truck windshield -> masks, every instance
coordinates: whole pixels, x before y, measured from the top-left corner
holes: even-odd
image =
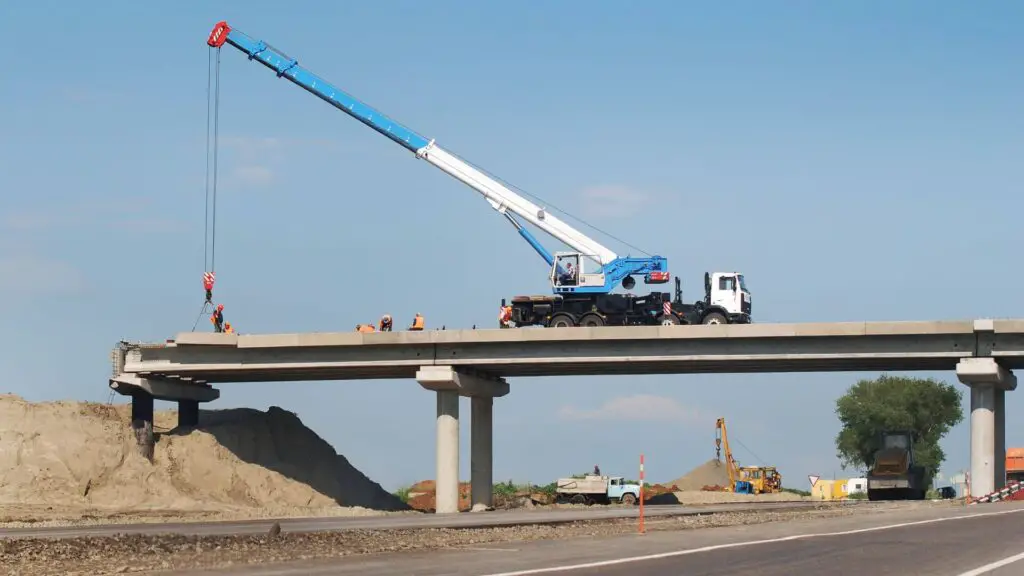
[[[909,439],[904,435],[892,435],[890,436],[886,436],[884,440],[884,448],[909,449]]]
[[[740,274],[738,276],[737,275],[740,287],[741,291],[747,292],[748,290],[746,283],[745,285],[745,280],[744,275]]]

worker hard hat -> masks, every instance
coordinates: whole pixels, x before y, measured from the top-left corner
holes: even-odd
[[[217,310],[219,311],[223,311],[224,307],[224,305],[222,304],[218,304],[217,306]]]

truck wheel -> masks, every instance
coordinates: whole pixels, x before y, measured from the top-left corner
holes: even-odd
[[[603,318],[596,314],[590,313],[585,315],[584,315],[579,324],[582,327],[597,327],[604,326],[605,322]]]
[[[675,316],[671,314],[666,315],[662,314],[657,317],[657,323],[664,326],[679,325],[680,323],[679,319]]]
[[[728,324],[727,319],[721,314],[717,312],[711,312],[704,318],[702,323],[706,325],[721,324]]]
[[[559,313],[554,316],[549,322],[548,326],[554,328],[572,327],[575,326],[575,321],[569,314]]]
[[[626,493],[621,498],[621,502],[626,505],[632,505],[636,504],[637,500],[636,496],[630,493]]]

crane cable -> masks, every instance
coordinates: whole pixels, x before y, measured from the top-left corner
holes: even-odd
[[[208,291],[212,291],[212,286],[215,272],[218,168],[219,133],[219,116],[221,51],[219,47],[210,47],[208,55],[207,96],[206,155],[204,218],[204,283],[210,278]],[[207,306],[213,303],[206,297],[192,329],[194,333],[200,319],[207,312]]]

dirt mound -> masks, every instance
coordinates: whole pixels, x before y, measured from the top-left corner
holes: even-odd
[[[436,483],[432,480],[426,480],[415,483],[409,490],[409,495],[408,506],[416,510],[427,512],[432,512],[436,510]],[[471,486],[469,482],[460,482],[459,487],[459,502],[458,506],[460,511],[468,511],[471,507],[470,499],[471,493]]]
[[[675,486],[682,491],[699,491],[705,486],[729,486],[729,480],[728,470],[725,463],[716,459],[712,459],[695,468],[681,477],[666,484]]]
[[[405,510],[409,507],[362,474],[313,431],[304,426],[295,414],[273,406],[266,412],[249,409],[202,411],[198,429],[176,431],[176,411],[156,412],[153,426],[158,435],[152,463],[137,454],[130,426],[130,406],[66,401],[31,404],[14,395],[0,395],[0,505],[9,504],[99,508],[200,510],[254,508],[264,509],[361,507],[382,510]]]

